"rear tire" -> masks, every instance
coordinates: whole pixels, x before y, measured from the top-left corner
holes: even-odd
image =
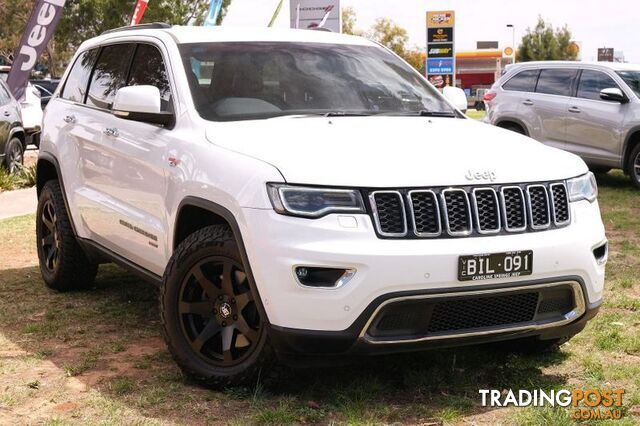
[[[589,166],[590,171],[594,173],[595,174],[605,174],[609,172],[612,168],[611,167],[601,166]]]
[[[275,358],[268,339],[266,328],[266,319],[261,317],[253,295],[257,293],[252,289],[233,234],[229,227],[224,225],[217,225],[204,228],[194,233],[181,243],[172,256],[164,276],[160,302],[160,310],[165,340],[174,359],[184,372],[205,386],[220,388],[251,383],[263,368],[269,369]]]
[[[631,152],[628,162],[628,166],[627,169],[632,181],[636,187],[640,188],[640,143],[638,143]]]
[[[59,291],[68,291],[88,288],[93,284],[98,270],[98,264],[89,260],[76,240],[66,207],[60,185],[56,179],[46,182],[39,197],[36,220],[36,231],[37,249],[41,272],[44,282],[49,288]]]
[[[520,126],[516,124],[515,124],[510,123],[499,126],[507,130],[520,134],[524,135],[526,134],[523,128]]]
[[[10,173],[16,173],[24,163],[24,146],[21,140],[15,137],[10,139],[6,146],[5,151],[5,166]]]

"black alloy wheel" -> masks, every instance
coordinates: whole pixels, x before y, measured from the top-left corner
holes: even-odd
[[[179,293],[178,310],[182,331],[193,351],[206,362],[221,367],[229,367],[243,362],[253,351],[260,339],[262,330],[260,317],[249,286],[248,276],[244,271],[242,265],[230,258],[221,256],[209,256],[196,263],[184,277]]]
[[[60,242],[56,225],[57,219],[52,199],[47,199],[42,208],[40,220],[43,225],[39,242],[43,255],[43,265],[48,271],[52,273],[57,270],[59,261]]]
[[[9,141],[6,153],[7,157],[6,161],[7,167],[10,173],[14,173],[18,171],[22,166],[24,162],[24,148],[22,143],[19,139],[15,138]]]

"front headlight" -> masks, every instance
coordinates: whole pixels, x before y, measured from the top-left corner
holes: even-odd
[[[596,199],[598,194],[597,183],[594,175],[591,171],[586,174],[572,179],[567,180],[567,187],[569,195],[569,199],[571,202],[585,200],[592,202]]]
[[[364,213],[365,209],[363,200],[359,191],[346,189],[333,189],[282,185],[284,184],[267,184],[267,188],[270,199],[274,208],[278,213],[283,214],[312,218],[318,218],[331,213]]]

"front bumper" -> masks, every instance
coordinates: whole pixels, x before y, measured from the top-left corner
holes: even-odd
[[[532,337],[542,340],[558,339],[572,336],[580,332],[597,313],[602,303],[601,300],[588,304],[580,304],[579,299],[576,308],[570,312],[582,312],[578,315],[570,314],[558,321],[545,323],[541,321],[536,324],[531,323],[517,327],[512,327],[501,329],[483,330],[467,333],[452,334],[442,337],[409,339],[390,341],[375,341],[366,335],[376,314],[385,303],[408,298],[441,297],[442,295],[432,292],[403,292],[386,295],[374,301],[348,329],[336,332],[304,330],[271,326],[270,333],[271,340],[282,360],[292,364],[299,364],[335,362],[347,356],[374,355],[435,349],[486,343]],[[523,287],[543,287],[556,285],[556,281],[543,281],[520,283]],[[578,277],[561,277],[562,283],[575,283],[581,290],[582,296],[585,286]],[[506,287],[482,286],[481,291],[509,291]],[[466,292],[457,290],[461,296]]]
[[[584,285],[585,305],[594,304],[602,299],[605,265],[597,263],[593,249],[603,244],[606,240],[597,202],[582,201],[571,204],[572,225],[564,228],[539,232],[467,238],[404,240],[379,239],[375,234],[370,217],[366,215],[331,215],[314,220],[282,216],[272,210],[245,208],[240,226],[251,267],[269,323],[273,326],[284,328],[330,332],[348,330],[375,300],[393,293],[426,291],[444,293],[453,290],[472,290],[488,285],[508,287],[531,281],[557,281],[558,277],[577,277]],[[523,277],[459,283],[457,278],[458,256],[533,249],[533,275]],[[336,289],[307,288],[299,284],[294,273],[294,267],[299,265],[351,269],[356,269],[355,276],[345,285]]]

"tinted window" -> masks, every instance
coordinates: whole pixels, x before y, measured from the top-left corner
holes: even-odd
[[[527,70],[519,73],[513,77],[503,85],[503,90],[515,91],[532,92],[534,91],[539,71],[537,70]]]
[[[607,88],[618,88],[618,86],[611,77],[601,72],[588,70],[584,70],[583,69],[578,88],[577,97],[582,98],[600,100],[600,91]]]
[[[131,70],[128,84],[129,86],[142,85],[152,85],[159,89],[162,100],[162,111],[168,111],[171,96],[170,87],[165,66],[160,52],[155,46],[144,44],[140,44],[137,48]]]
[[[100,108],[110,109],[117,90],[125,85],[128,70],[135,45],[133,44],[117,44],[102,48],[91,78],[88,95],[86,103]]]
[[[97,54],[97,49],[92,49],[94,50],[87,51],[78,56],[69,74],[62,92],[62,98],[77,102],[83,103],[91,70]]]
[[[365,115],[382,114],[416,116],[423,110],[448,114],[456,114],[442,97],[409,66],[384,49],[372,46],[338,45],[315,43],[255,42],[251,43],[200,43],[180,45],[183,62],[197,110],[204,119],[221,120],[263,119],[279,116],[307,114],[320,115],[333,112]]]
[[[617,73],[634,92],[640,98],[640,71],[618,71]]]
[[[541,70],[537,85],[536,92],[541,93],[565,96],[569,96],[571,95],[573,80],[578,70],[566,69],[544,69]]]

